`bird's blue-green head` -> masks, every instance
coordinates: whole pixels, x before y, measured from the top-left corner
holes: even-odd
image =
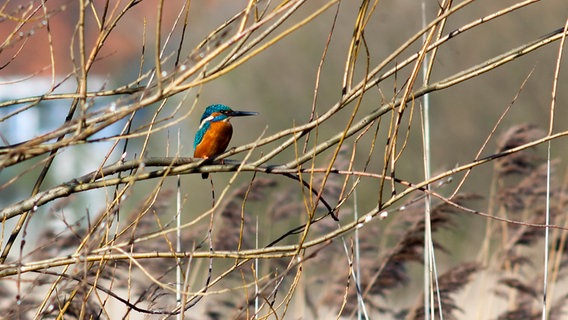
[[[200,122],[201,127],[204,123],[204,119],[207,122],[213,122],[226,120],[233,111],[230,107],[220,104],[215,104],[207,107],[201,117]]]
[[[229,121],[231,117],[250,116],[259,114],[256,112],[240,111],[236,111],[225,105],[221,104],[215,104],[207,107],[201,117],[199,129],[195,135],[194,146],[195,148],[200,143],[210,126],[214,122],[225,121]]]

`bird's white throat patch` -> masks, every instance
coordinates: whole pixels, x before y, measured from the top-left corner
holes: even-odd
[[[212,121],[215,117],[212,115],[211,115],[202,120],[200,124],[199,129],[201,129],[207,122]],[[229,121],[231,118],[232,117],[228,117],[224,119],[223,118],[222,122],[229,122]]]
[[[208,122],[212,120],[215,117],[211,116],[209,116],[207,117],[201,121],[199,128],[200,129]]]

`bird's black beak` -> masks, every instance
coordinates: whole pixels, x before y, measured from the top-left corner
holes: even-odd
[[[240,111],[231,111],[229,115],[228,113],[228,116],[233,117],[252,116],[260,114],[258,112]]]

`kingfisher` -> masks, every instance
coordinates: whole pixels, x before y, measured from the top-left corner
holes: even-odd
[[[229,120],[233,117],[250,116],[257,115],[257,112],[241,111],[236,111],[225,105],[221,104],[215,104],[207,107],[201,117],[199,129],[196,133],[194,141],[194,157],[197,158],[211,159],[221,154],[226,150],[232,136],[233,130],[232,126]],[[202,173],[202,178],[206,179],[209,173]]]

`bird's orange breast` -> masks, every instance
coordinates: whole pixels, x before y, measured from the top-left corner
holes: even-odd
[[[211,158],[216,156],[224,152],[227,148],[229,143],[232,136],[233,130],[231,124],[227,121],[219,121],[211,123],[202,140],[195,148],[194,157],[199,158]]]

